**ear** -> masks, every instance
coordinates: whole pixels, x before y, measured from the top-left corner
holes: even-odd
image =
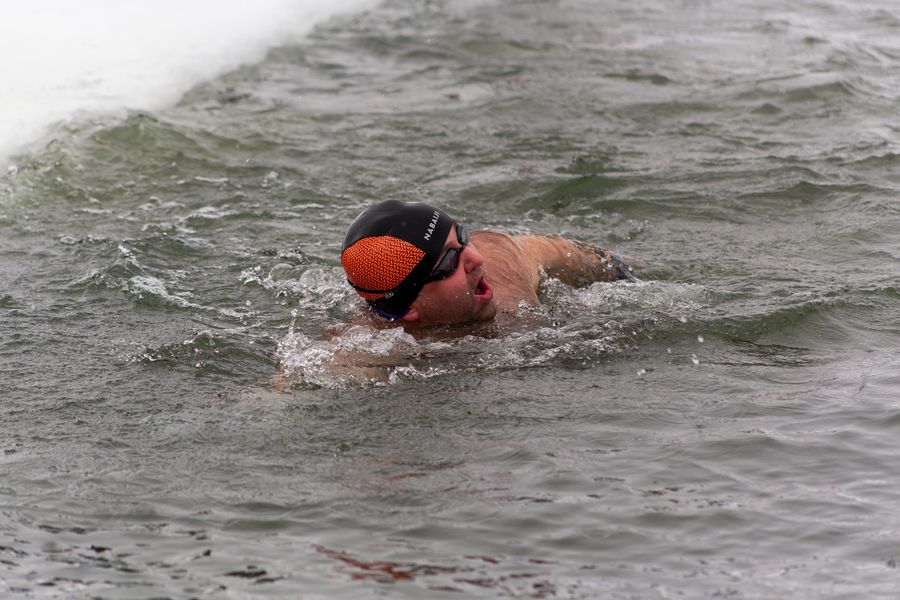
[[[414,305],[400,320],[404,322],[416,322],[420,320],[420,314],[417,308]]]

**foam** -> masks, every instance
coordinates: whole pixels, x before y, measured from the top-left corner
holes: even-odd
[[[87,114],[110,113],[127,109],[154,110],[173,104],[192,86],[243,64],[261,60],[267,48],[301,39],[317,24],[336,15],[373,7],[377,0],[222,0],[131,0],[122,3],[105,0],[31,0],[6,6],[0,25],[0,54],[4,62],[3,79],[0,83],[0,164],[6,164],[10,154],[43,136],[51,124]]]

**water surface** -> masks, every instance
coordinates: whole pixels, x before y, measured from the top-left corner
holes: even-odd
[[[295,43],[272,48],[264,59],[197,85],[167,108],[68,120],[28,152],[14,156],[0,183],[0,592],[35,598],[420,598],[424,597],[641,598],[889,598],[898,591],[900,378],[897,244],[899,11],[891,2],[612,2],[390,1],[372,10],[329,20]],[[579,291],[548,281],[542,307],[525,311],[520,322],[412,338],[395,331],[357,327],[338,343],[325,331],[358,315],[359,301],[344,282],[337,255],[347,224],[366,204],[384,198],[429,200],[476,227],[562,235],[606,244],[646,262],[639,283],[599,284]],[[348,348],[381,368],[376,381],[333,373],[321,365]],[[284,392],[272,385],[281,370],[293,378]]]

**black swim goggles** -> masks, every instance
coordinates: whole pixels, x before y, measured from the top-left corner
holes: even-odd
[[[469,243],[469,232],[467,227],[457,222],[455,228],[459,247],[447,249],[429,275],[417,283],[423,285],[427,283],[444,279],[450,276],[458,269],[461,259],[461,255]]]
[[[387,290],[373,290],[362,288],[347,280],[353,288],[363,293],[384,294],[386,298],[390,298],[399,292],[414,287],[420,288],[428,283],[444,279],[450,276],[458,269],[462,254],[470,241],[468,228],[456,221],[455,228],[459,247],[447,249],[432,270],[429,275],[420,280],[405,283]]]

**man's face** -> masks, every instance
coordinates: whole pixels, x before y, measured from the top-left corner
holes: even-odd
[[[417,323],[424,325],[457,324],[475,321],[488,321],[495,317],[497,310],[491,286],[485,281],[483,264],[484,259],[471,242],[465,248],[460,256],[459,266],[453,274],[446,278],[426,284],[412,305],[418,317]],[[450,232],[444,245],[444,252],[451,248],[460,248],[455,226]]]

